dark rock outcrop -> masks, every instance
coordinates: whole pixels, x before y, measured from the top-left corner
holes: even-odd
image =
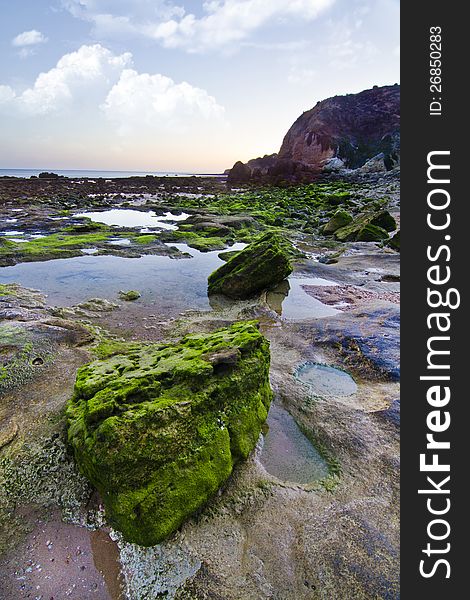
[[[208,294],[221,294],[236,299],[246,299],[281,282],[292,272],[292,268],[287,250],[282,240],[273,233],[266,233],[246,248],[232,257],[228,258],[227,262],[210,275],[208,281]]]
[[[251,177],[252,172],[249,166],[238,160],[228,172],[228,182],[233,183],[245,183],[249,181]]]
[[[229,173],[228,179],[229,183],[263,179],[274,181],[281,179],[296,181],[312,180],[323,172],[333,172],[344,169],[360,169],[365,173],[391,170],[399,164],[400,144],[400,86],[396,84],[392,86],[376,87],[359,93],[333,97],[317,103],[315,107],[300,116],[286,134],[279,153],[250,161],[246,164],[238,162]]]
[[[96,486],[102,497],[110,523],[123,533],[125,539],[146,546],[156,545],[174,531],[212,496],[229,477],[235,464],[247,457],[256,444],[269,409],[272,394],[269,382],[270,355],[268,342],[259,331],[255,322],[241,322],[213,333],[188,335],[178,344],[142,345],[135,343],[108,358],[82,367],[78,372],[74,395],[67,405],[68,437],[80,470]]]

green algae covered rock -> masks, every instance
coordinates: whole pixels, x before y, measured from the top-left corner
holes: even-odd
[[[389,238],[388,233],[382,228],[372,224],[367,224],[359,230],[356,236],[356,241],[370,242],[379,241],[385,240]]]
[[[123,533],[126,540],[146,546],[157,544],[174,531],[212,496],[229,477],[235,464],[248,456],[256,444],[268,411],[272,395],[269,383],[269,343],[258,330],[255,322],[241,322],[211,334],[190,334],[176,344],[151,345],[129,344],[126,350],[85,366],[78,371],[74,393],[67,407],[68,435],[79,469],[100,491],[110,523]]]
[[[141,293],[135,290],[124,291],[120,290],[122,291],[119,291],[119,296],[121,300],[127,301],[129,302],[134,301],[140,298],[141,297]]]
[[[396,228],[396,222],[392,215],[387,211],[378,211],[380,212],[363,214],[359,216],[347,225],[338,229],[333,233],[336,239],[343,242],[350,241],[382,241],[389,237],[387,232],[392,231]]]
[[[246,248],[227,260],[227,262],[211,274],[208,279],[208,294],[221,294],[236,299],[248,298],[283,281],[292,271],[287,245],[285,241],[272,232],[264,234]]]
[[[397,226],[396,220],[394,218],[387,210],[383,210],[376,214],[370,222],[373,225],[381,228],[388,232],[392,232],[392,231],[396,230]]]
[[[346,211],[342,209],[338,209],[332,217],[326,224],[322,231],[325,235],[332,234],[339,229],[347,225],[353,221],[353,217]]]

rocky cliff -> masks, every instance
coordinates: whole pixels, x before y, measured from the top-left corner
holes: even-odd
[[[326,171],[361,169],[365,171],[385,171],[393,169],[399,164],[400,141],[400,86],[396,84],[392,86],[377,87],[354,94],[333,97],[317,103],[315,107],[301,115],[287,132],[278,154],[252,160],[245,164],[238,162],[229,173],[229,180],[238,181],[263,178],[278,179],[306,180],[311,179]]]

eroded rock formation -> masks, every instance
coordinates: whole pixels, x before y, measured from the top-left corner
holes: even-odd
[[[400,86],[396,85],[377,87],[354,94],[332,97],[317,103],[315,107],[301,115],[294,123],[285,136],[278,154],[252,160],[245,164],[238,162],[230,172],[228,178],[229,182],[256,180],[265,178],[273,181],[284,180],[299,181],[313,179],[323,172],[360,169],[366,172],[388,171],[399,165],[400,141]]]

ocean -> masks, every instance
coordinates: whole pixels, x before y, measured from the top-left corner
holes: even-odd
[[[140,171],[124,171],[102,170],[67,170],[45,169],[0,169],[0,177],[15,177],[28,178],[32,176],[37,176],[42,172],[48,171],[70,178],[104,178],[109,179],[113,178],[142,177],[149,175],[157,176],[161,177],[166,176],[176,177],[195,176],[201,177],[214,176],[220,176],[220,174],[205,174],[182,172],[162,172]]]

